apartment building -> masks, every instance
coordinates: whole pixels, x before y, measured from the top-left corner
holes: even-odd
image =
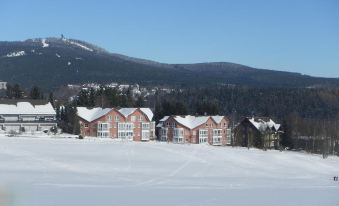
[[[213,145],[223,145],[230,144],[231,138],[231,132],[228,126],[230,121],[224,116],[194,116],[188,115],[186,116],[166,116],[160,120],[159,124],[157,125],[158,131],[159,140],[164,141],[176,143],[208,144]]]
[[[146,141],[150,140],[155,139],[155,122],[152,121],[153,116],[153,112],[148,108],[119,108],[121,109],[113,108],[95,108],[77,107],[77,114],[79,118],[80,128],[80,134],[83,136],[88,136],[106,138],[115,138],[125,140],[142,141]]]

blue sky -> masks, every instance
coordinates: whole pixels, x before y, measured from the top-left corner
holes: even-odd
[[[166,0],[113,0],[109,1],[81,0],[60,0],[56,1],[48,0],[0,0],[0,40],[24,40],[28,38],[57,36],[63,34],[68,38],[74,38],[84,40],[98,45],[112,52],[169,63],[188,63],[222,61],[238,63],[260,68],[298,72],[317,76],[334,77],[339,77],[339,0]]]

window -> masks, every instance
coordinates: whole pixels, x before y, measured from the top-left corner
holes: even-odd
[[[118,129],[121,130],[133,130],[134,128],[134,124],[132,123],[119,123],[118,125]]]
[[[142,126],[142,130],[149,130],[150,128],[150,124],[148,123],[143,123],[141,124]]]
[[[115,122],[119,122],[120,120],[119,116],[115,116]]]
[[[182,128],[174,128],[173,133],[174,134],[173,137],[173,142],[176,143],[184,143],[184,129]]]
[[[143,116],[139,116],[139,121],[142,122],[143,120]]]
[[[98,123],[98,131],[108,131],[109,127],[109,124],[107,123]]]
[[[118,137],[119,139],[128,140],[132,140],[133,138],[133,131],[118,131]]]
[[[221,138],[219,137],[213,137],[213,144],[215,145],[217,145],[221,144]]]
[[[231,129],[227,129],[227,134],[226,132],[227,139],[226,141],[228,141],[225,143],[230,144],[231,144],[231,140],[232,136]]]
[[[88,124],[86,122],[84,125],[85,128],[88,128]]]
[[[136,121],[136,116],[132,115],[131,117],[131,121],[134,122]]]
[[[161,131],[161,135],[163,136],[167,136],[167,130],[168,132],[167,128],[162,128]]]
[[[134,125],[133,123],[118,123],[118,138],[122,139],[131,140],[133,139],[134,131],[133,133]]]
[[[184,129],[182,128],[175,128],[174,131],[174,136],[184,136]]]
[[[98,132],[98,135],[97,136],[101,138],[105,138],[109,137],[109,133],[107,132]]]
[[[97,136],[103,138],[109,137],[109,123],[103,122],[99,122],[97,125]]]
[[[150,134],[149,130],[142,130],[142,135],[141,139],[144,140],[149,140],[150,138]]]
[[[222,130],[220,129],[213,129],[213,136],[221,136],[222,134]]]
[[[160,140],[163,141],[167,141],[167,135],[168,129],[166,128],[161,128],[160,133]]]
[[[208,142],[208,130],[204,129],[200,129],[202,130],[199,130],[199,144],[206,143]]]
[[[213,139],[213,145],[220,145],[221,143],[222,134],[222,130],[220,129],[213,129],[213,136],[212,141]]]
[[[112,121],[112,116],[110,114],[108,117],[108,121]]]

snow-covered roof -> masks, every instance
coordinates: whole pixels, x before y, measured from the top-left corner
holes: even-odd
[[[170,116],[165,116],[160,120],[159,121],[161,122],[166,121],[169,117]]]
[[[133,113],[136,109],[137,108],[122,108],[118,110],[122,115],[126,117]]]
[[[51,104],[52,103],[47,102],[43,103],[35,104],[29,101],[23,101],[18,101],[14,103],[6,102],[0,102],[0,114],[19,115],[26,115],[30,114],[37,115],[56,115],[56,113],[54,109]]]
[[[279,130],[281,125],[280,124],[276,124],[272,119],[270,119],[267,121],[261,120],[263,119],[248,118],[252,125],[255,127],[260,131],[264,131],[268,128],[272,129],[273,127],[276,131]]]
[[[219,124],[222,120],[224,117],[225,116],[211,116],[211,117],[215,122]]]
[[[93,121],[97,119],[111,111],[111,108],[98,108],[100,107],[90,109],[85,107],[77,107],[77,115],[83,119],[89,122]]]
[[[174,118],[177,122],[190,129],[196,128],[197,127],[207,122],[207,121],[210,117],[214,119],[217,123],[220,123],[223,117],[224,116],[194,116],[189,115],[185,116],[174,116]]]
[[[190,129],[193,129],[201,125],[206,123],[210,117],[218,124],[221,122],[224,117],[225,116],[195,116],[187,115],[185,116],[173,116],[174,120],[178,122],[180,124]],[[159,121],[159,125],[158,123],[157,127],[161,127],[163,126],[163,122],[167,120],[171,116],[165,116],[160,120]]]
[[[152,120],[154,115],[150,108],[140,108],[141,111],[146,114],[146,115],[151,122]]]
[[[158,127],[163,127],[164,120],[165,121],[171,116],[164,116],[163,118],[159,120],[159,123],[155,126]]]
[[[126,117],[135,112],[138,108],[122,108],[118,110],[118,111]],[[141,111],[147,116],[150,121],[153,119],[153,115],[154,116],[152,111],[150,110],[152,109],[146,108],[140,108]]]
[[[78,115],[78,116],[87,121],[90,122],[101,117],[105,115],[113,109],[111,108],[104,108],[104,109],[99,107],[90,109],[85,107],[77,107]],[[127,117],[136,111],[139,108],[122,108],[118,110],[124,117]],[[153,117],[153,112],[148,108],[140,108],[140,109],[148,118],[151,121]]]
[[[275,130],[278,130],[279,129],[281,125],[280,124],[276,124],[271,118],[268,123],[267,121],[267,123],[270,128],[274,127]]]

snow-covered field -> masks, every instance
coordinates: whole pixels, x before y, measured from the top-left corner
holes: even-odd
[[[331,157],[324,159],[317,155],[304,154],[291,152],[263,151],[254,149],[223,147],[215,147],[204,145],[180,145],[151,142],[147,143],[125,142],[120,142],[107,139],[87,139],[83,140],[73,139],[29,138],[19,137],[0,137],[0,205],[22,205],[26,206],[73,205],[89,206],[122,205],[152,205],[171,206],[190,205],[194,206],[219,205],[277,205],[316,206],[339,205],[339,182],[333,181],[333,176],[339,176],[339,157]]]

